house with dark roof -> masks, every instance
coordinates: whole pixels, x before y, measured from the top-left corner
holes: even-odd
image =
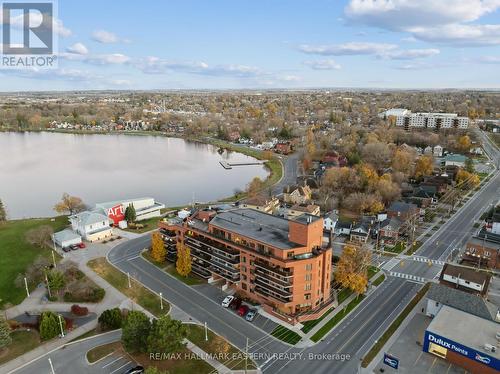
[[[396,201],[391,204],[387,210],[387,216],[391,218],[395,217],[399,219],[404,222],[408,220],[418,218],[419,212],[419,208],[414,204],[400,201]]]
[[[355,242],[362,243],[366,243],[370,233],[371,228],[370,227],[369,223],[364,220],[362,220],[362,221],[353,225],[350,231],[350,241]]]
[[[484,296],[487,294],[489,284],[492,276],[486,272],[462,266],[458,266],[446,263],[443,268],[440,275],[439,280],[440,283],[451,288],[459,289],[467,292]]]
[[[497,322],[500,322],[500,315],[498,307],[479,296],[457,289],[451,288],[441,284],[431,283],[429,290],[426,296],[427,301],[425,309],[425,314],[433,318],[439,311],[443,305],[445,305],[479,317]]]
[[[382,244],[393,244],[398,241],[401,234],[403,223],[399,218],[395,217],[391,217],[386,219],[380,223],[379,230],[379,239]]]

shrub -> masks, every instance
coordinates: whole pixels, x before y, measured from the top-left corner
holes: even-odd
[[[123,318],[122,314],[119,308],[114,308],[103,311],[101,315],[99,316],[98,321],[102,330],[112,330],[120,328],[122,326]]]
[[[75,315],[80,316],[84,316],[88,314],[88,308],[86,307],[82,307],[76,304],[73,304],[71,308],[71,312]]]

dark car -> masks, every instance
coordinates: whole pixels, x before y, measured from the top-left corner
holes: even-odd
[[[62,248],[63,252],[70,252],[71,250],[71,248],[69,247],[64,247]]]
[[[135,367],[130,369],[123,373],[126,374],[140,374],[144,373],[144,368],[141,366],[137,366]]]
[[[231,301],[230,307],[231,309],[236,310],[241,306],[242,302],[241,298],[237,297],[236,296],[232,302]]]
[[[246,305],[242,305],[238,310],[238,312],[237,312],[239,316],[243,317],[248,313],[249,309],[250,308]]]

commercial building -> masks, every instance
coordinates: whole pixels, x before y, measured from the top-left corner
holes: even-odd
[[[124,221],[125,217],[125,211],[128,206],[132,206],[135,208],[136,216],[136,221],[138,221],[161,216],[161,209],[165,208],[164,204],[156,202],[153,197],[146,197],[144,198],[140,198],[107,202],[101,203],[97,203],[94,210],[100,210],[108,216],[114,225],[118,226],[121,221]]]
[[[500,372],[500,354],[498,348],[498,334],[500,331],[500,324],[444,305],[435,316],[425,331],[423,341],[423,351],[437,356],[463,368],[472,373],[491,374]]]
[[[469,117],[462,117],[455,113],[428,113],[422,112],[412,113],[411,111],[404,109],[392,109],[382,113],[381,116],[387,118],[391,117],[395,118],[395,124],[399,127],[403,127],[407,130],[416,129],[426,129],[426,128],[435,130],[446,129],[467,129],[469,125]]]
[[[487,240],[487,235],[483,239],[477,238],[472,238],[467,242],[465,252],[462,254],[461,261],[476,266],[494,269],[500,268],[499,254],[500,248],[500,242],[494,242]]]
[[[225,287],[231,287],[239,293],[255,302],[260,303],[265,311],[283,320],[293,324],[298,322],[317,318],[327,311],[332,301],[330,289],[332,253],[331,245],[323,245],[323,218],[305,214],[290,220],[252,209],[238,208],[219,212],[209,209],[199,210],[184,220],[160,221],[159,226],[169,245],[172,237],[190,249],[193,272],[211,281],[222,280]]]

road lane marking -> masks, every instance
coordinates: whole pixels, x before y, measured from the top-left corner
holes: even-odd
[[[103,369],[111,365],[120,360],[125,359],[123,358],[125,357],[121,356],[116,359],[103,366],[102,365],[102,369]]]
[[[110,372],[110,374],[112,374],[118,371],[119,370],[120,370],[129,365],[133,362],[130,361],[126,361],[128,362],[118,368]]]

